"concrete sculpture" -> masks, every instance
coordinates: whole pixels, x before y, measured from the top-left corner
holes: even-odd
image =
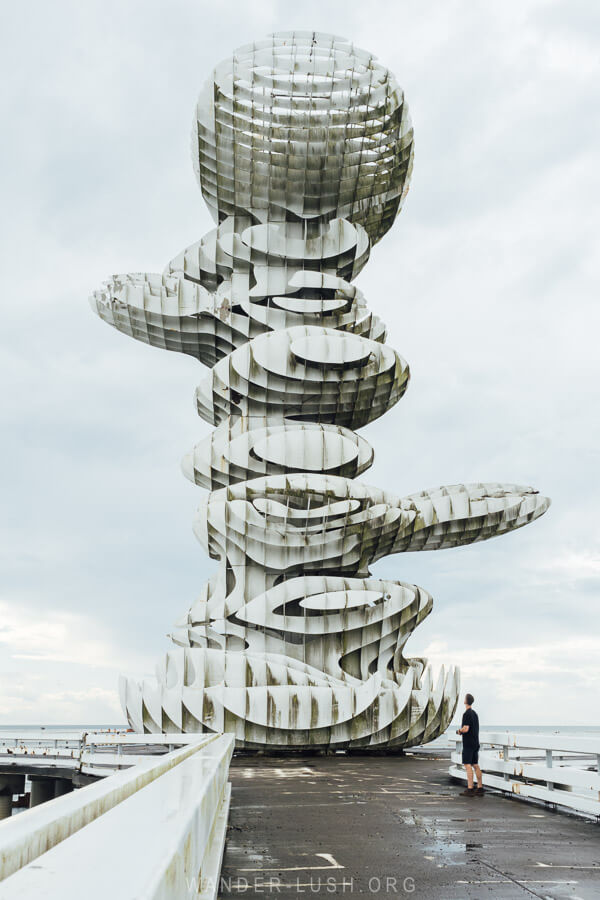
[[[96,313],[119,330],[153,346],[190,354],[212,369],[195,392],[198,414],[217,429],[184,457],[184,474],[209,492],[193,525],[199,542],[220,567],[171,635],[175,645],[158,668],[157,681],[122,679],[121,696],[129,722],[136,731],[227,731],[245,747],[393,748],[430,741],[447,728],[457,703],[458,675],[453,668],[434,679],[425,659],[404,657],[405,642],[433,607],[431,595],[416,585],[372,578],[368,566],[387,554],[461,546],[518,528],[543,514],[550,502],[532,489],[503,484],[456,485],[401,498],[353,480],[372,464],[374,450],[354,431],[385,413],[404,396],[409,380],[409,365],[385,343],[386,329],[351,282],[368,261],[370,249],[391,227],[408,189],[413,159],[413,132],[403,93],[393,77],[374,57],[341,38],[315,33],[281,33],[239,50],[215,69],[200,97],[193,126],[192,155],[201,190],[217,227],[174,259],[163,274],[117,275],[91,298]]]

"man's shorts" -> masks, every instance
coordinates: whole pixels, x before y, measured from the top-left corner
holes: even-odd
[[[463,747],[462,754],[462,763],[470,765],[478,765],[478,748],[473,748]]]

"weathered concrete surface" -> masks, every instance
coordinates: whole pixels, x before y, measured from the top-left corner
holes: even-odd
[[[461,787],[449,782],[447,759],[403,757],[304,757],[287,758],[235,757],[230,772],[233,789],[229,830],[222,874],[220,897],[255,896],[287,897],[310,896],[394,895],[432,900],[539,898],[590,900],[600,898],[600,825],[495,794],[473,799],[460,796]]]

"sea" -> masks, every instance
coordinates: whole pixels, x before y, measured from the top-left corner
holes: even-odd
[[[480,731],[504,731],[517,734],[526,733],[578,737],[587,737],[600,736],[600,725],[501,725],[480,723]],[[127,726],[123,723],[100,724],[96,723],[89,724],[8,724],[0,725],[0,740],[3,734],[14,733],[27,737],[29,733],[44,731],[50,736],[55,733],[114,730],[126,730]],[[453,723],[442,736],[426,745],[432,749],[448,749],[454,747],[456,739],[456,732],[457,724]]]

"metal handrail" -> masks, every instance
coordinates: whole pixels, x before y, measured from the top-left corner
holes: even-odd
[[[481,732],[479,736],[480,744],[479,764],[483,774],[484,785],[524,799],[539,801],[589,816],[600,817],[600,739],[531,733]],[[451,755],[450,776],[466,781],[466,772],[461,763],[461,739],[457,737],[455,750]]]

